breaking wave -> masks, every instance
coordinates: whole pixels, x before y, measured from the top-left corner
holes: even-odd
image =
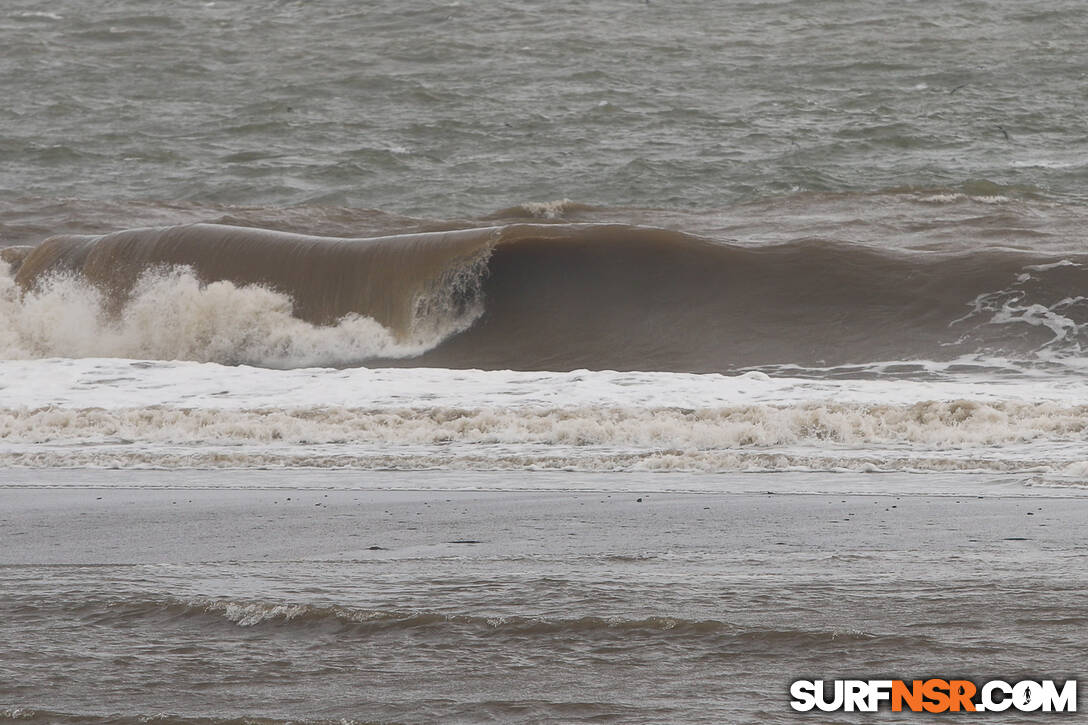
[[[1088,339],[1088,256],[1044,254],[998,248],[961,252],[895,251],[809,239],[762,247],[740,246],[673,231],[620,224],[545,223],[508,225],[361,239],[340,239],[209,224],[129,230],[105,235],[53,237],[37,247],[5,250],[4,258],[16,273],[0,281],[0,303],[4,308],[0,345],[3,357],[104,356],[197,360],[285,367],[368,364],[498,369],[593,369],[725,372],[758,365],[842,365],[883,360],[949,360],[973,352],[1023,358],[1078,356]]]
[[[203,284],[190,268],[172,268],[144,273],[137,281],[121,314],[110,315],[103,291],[73,275],[56,275],[24,295],[13,288],[9,279],[0,278],[0,307],[4,320],[0,329],[0,347],[5,358],[66,357],[118,357],[246,364],[285,368],[344,363],[378,357],[416,356],[426,349],[428,343],[418,337],[398,340],[392,332],[372,319],[352,312],[327,325],[315,325],[293,315],[291,297],[258,285],[238,286],[228,280]],[[458,323],[450,322],[450,331],[458,329]]]

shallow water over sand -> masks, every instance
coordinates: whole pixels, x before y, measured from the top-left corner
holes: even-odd
[[[969,671],[973,677],[1075,677],[1082,647],[1086,550],[1073,544],[1088,515],[1084,495],[969,477],[944,481],[961,493],[921,494],[918,483],[856,478],[843,493],[803,494],[748,490],[760,486],[819,490],[815,477],[766,476],[706,483],[706,477],[579,477],[573,474],[390,474],[306,476],[313,488],[292,487],[289,475],[269,473],[113,474],[20,473],[21,483],[79,485],[78,489],[7,488],[0,492],[6,504],[0,569],[15,586],[0,602],[10,697],[31,710],[0,712],[5,721],[133,722],[158,713],[169,723],[228,719],[476,722],[488,717],[515,722],[591,719],[620,722],[792,722],[787,683],[801,676],[916,677]],[[703,494],[621,490],[655,485],[661,479]],[[452,490],[472,485],[531,489],[505,492]]]

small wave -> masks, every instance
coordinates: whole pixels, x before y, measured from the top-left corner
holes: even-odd
[[[39,20],[56,21],[64,20],[64,16],[60,15],[56,13],[39,11],[23,11],[14,13],[10,16],[19,20],[26,20],[35,21]]]
[[[399,630],[444,626],[459,626],[473,629],[523,635],[573,634],[599,632],[651,633],[658,632],[682,635],[697,635],[733,631],[736,627],[717,620],[693,620],[662,616],[631,619],[589,616],[570,619],[520,616],[488,616],[440,613],[414,610],[386,610],[300,604],[278,604],[209,600],[196,600],[187,604],[188,611],[218,615],[242,628],[268,624],[282,626],[292,625],[307,626],[334,623],[357,629]]]
[[[825,644],[836,641],[869,642],[901,639],[896,636],[846,629],[811,629],[740,624],[709,618],[682,617],[665,614],[641,616],[589,616],[571,617],[458,613],[409,609],[356,607],[332,604],[224,599],[196,597],[189,599],[162,598],[156,599],[104,600],[81,603],[77,615],[100,624],[119,622],[131,623],[134,618],[208,618],[243,628],[302,629],[336,629],[360,633],[421,630],[458,631],[516,636],[578,636],[699,638],[714,637],[772,645]]]
[[[573,201],[569,199],[562,199],[544,202],[528,202],[496,211],[484,218],[491,220],[535,219],[552,220],[568,220],[577,217],[580,212],[591,212],[597,210],[597,207]]]

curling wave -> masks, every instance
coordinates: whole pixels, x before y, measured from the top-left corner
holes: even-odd
[[[740,246],[673,231],[620,224],[516,224],[362,239],[338,239],[211,224],[129,230],[98,236],[59,236],[3,256],[16,274],[0,292],[8,311],[0,337],[6,356],[115,356],[190,359],[287,367],[320,364],[375,364],[500,369],[594,369],[726,372],[749,366],[784,364],[823,366],[898,359],[946,360],[977,351],[1015,357],[1079,355],[1088,333],[1088,256],[1043,254],[994,248],[970,252],[888,251],[865,246],[809,240],[762,247]]]

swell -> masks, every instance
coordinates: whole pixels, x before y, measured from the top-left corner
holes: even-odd
[[[978,352],[1016,357],[1079,355],[1087,327],[1088,255],[1046,254],[991,248],[970,252],[893,251],[813,239],[763,247],[741,246],[667,230],[629,225],[552,223],[511,225],[364,239],[327,238],[209,224],[133,230],[98,236],[54,236],[32,251],[10,253],[23,294],[36,295],[69,274],[103,292],[102,304],[114,318],[124,317],[152,276],[170,268],[187,267],[201,283],[270,290],[288,299],[292,316],[314,326],[334,326],[346,319],[368,319],[383,327],[396,343],[333,356],[325,362],[498,369],[549,370],[595,369],[725,372],[751,366],[782,364],[821,366],[904,359],[946,360]]]
[[[595,230],[590,238],[527,239],[495,248],[483,288],[486,312],[472,328],[419,357],[413,364],[486,368],[659,370],[720,373],[745,367],[783,363],[824,366],[883,360],[925,359],[944,360],[979,352],[1019,357],[1045,352],[1078,353],[1088,306],[1081,295],[1088,282],[1083,262],[1002,250],[953,254],[884,251],[860,246],[811,241],[768,247],[729,246],[658,230],[615,228]],[[1068,266],[1045,268],[1065,260]]]
[[[191,599],[169,598],[142,598],[84,601],[67,610],[64,603],[49,603],[44,609],[64,609],[86,623],[129,629],[144,621],[158,628],[187,621],[209,626],[216,624],[245,629],[258,628],[291,632],[320,630],[362,635],[432,631],[437,636],[490,635],[560,637],[594,636],[626,638],[634,636],[703,639],[710,638],[784,646],[817,646],[840,640],[861,643],[879,640],[887,644],[906,641],[903,637],[848,630],[815,629],[742,625],[721,620],[659,615],[636,617],[587,615],[575,617],[512,615],[482,615],[413,609],[373,608],[328,604],[226,599],[196,597]],[[22,612],[38,609],[31,604],[23,605]]]

